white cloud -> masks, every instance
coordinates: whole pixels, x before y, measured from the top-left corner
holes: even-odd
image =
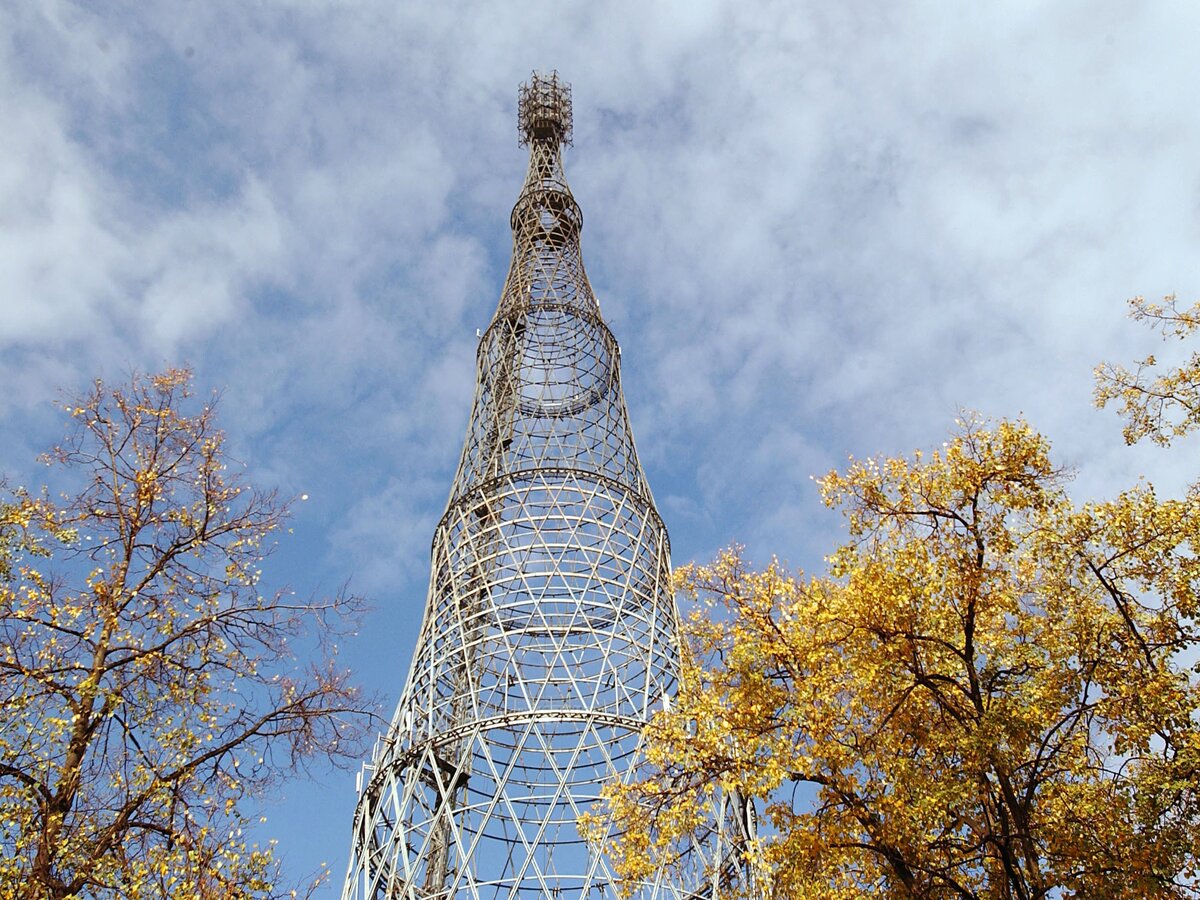
[[[44,95],[25,90],[13,77],[0,74],[0,91],[12,99],[5,107],[6,137],[0,150],[0,218],[4,238],[0,245],[0,284],[4,285],[0,306],[0,332],[10,341],[57,341],[97,328],[104,306],[112,303],[114,293],[111,272],[126,255],[121,243],[111,232],[106,213],[113,199],[102,175],[93,170],[84,153],[67,137],[64,111]]]

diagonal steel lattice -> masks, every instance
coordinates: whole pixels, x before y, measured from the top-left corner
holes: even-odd
[[[527,177],[511,215],[514,256],[495,316],[479,342],[477,385],[468,433],[446,511],[434,532],[430,590],[409,678],[389,730],[362,774],[344,900],[411,898],[617,897],[610,862],[580,836],[577,819],[594,804],[604,783],[631,776],[646,721],[675,693],[679,658],[677,613],[670,587],[669,540],[637,457],[621,387],[618,344],[604,323],[580,255],[581,212],[565,180],[560,150],[572,140],[571,89],[557,77],[535,75],[519,91],[520,142],[531,150]],[[714,897],[729,847],[715,827],[711,841],[691,847],[681,865],[642,884],[637,897]]]

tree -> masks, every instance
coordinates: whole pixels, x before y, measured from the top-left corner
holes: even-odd
[[[73,494],[55,502],[48,493],[15,489],[0,510],[0,614],[0,896],[26,898],[268,897],[277,894],[279,873],[270,848],[252,845],[244,832],[251,799],[278,778],[317,757],[352,758],[367,727],[361,700],[335,662],[331,637],[351,623],[361,603],[344,591],[326,599],[298,600],[289,590],[262,593],[260,566],[287,514],[287,504],[227,471],[213,402],[200,404],[189,394],[190,372],[173,370],[112,389],[98,381],[88,395],[68,405],[72,426],[64,442],[43,458],[74,483]],[[307,636],[320,642],[311,664],[299,666],[289,643]]]
[[[1095,397],[1098,406],[1103,407],[1113,400],[1121,400],[1121,413],[1127,422],[1123,433],[1129,445],[1147,436],[1163,447],[1169,445],[1173,438],[1182,436],[1200,427],[1200,349],[1193,352],[1185,363],[1162,374],[1154,375],[1158,362],[1154,354],[1138,361],[1133,372],[1120,365],[1102,363],[1095,371],[1096,382]],[[1180,309],[1175,295],[1168,295],[1161,304],[1148,303],[1140,296],[1130,300],[1131,316],[1136,320],[1149,322],[1167,338],[1185,339],[1200,328],[1200,301],[1189,309]]]
[[[754,572],[731,550],[705,566],[684,566],[677,583],[698,607],[687,625],[689,647],[677,700],[651,722],[641,780],[607,789],[608,811],[622,836],[607,847],[629,885],[670,861],[703,829],[714,792],[737,792],[762,808],[762,828],[740,848],[764,895],[775,898],[1144,898],[1200,896],[1200,669],[1196,661],[1200,601],[1200,487],[1180,499],[1161,500],[1145,481],[1112,500],[1076,505],[1065,491],[1066,474],[1052,463],[1048,442],[1024,422],[971,420],[934,454],[857,462],[820,480],[823,499],[846,515],[850,541],[829,558],[829,571],[816,577],[789,574],[776,563]],[[1189,366],[1148,383],[1145,360],[1135,377],[1102,366],[1098,398],[1122,396],[1132,435],[1167,440],[1192,428],[1198,382],[1194,359]],[[1195,330],[1197,313],[1170,308],[1169,329]],[[1169,315],[1145,305],[1146,316]]]

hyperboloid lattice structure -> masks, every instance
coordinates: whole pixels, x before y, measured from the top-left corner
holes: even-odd
[[[479,344],[476,394],[468,432],[446,512],[435,530],[428,600],[409,678],[389,730],[364,770],[344,898],[616,898],[609,862],[582,840],[577,822],[609,780],[630,777],[644,724],[676,689],[679,624],[669,584],[668,539],[637,457],[621,389],[618,344],[604,323],[580,255],[581,213],[565,180],[560,151],[571,139],[571,91],[556,76],[535,76],[520,90],[520,141],[531,149],[528,174],[511,216],[514,255],[497,311]],[[713,848],[695,848],[682,873],[662,874],[642,887],[640,897],[712,896],[711,882],[700,875]]]

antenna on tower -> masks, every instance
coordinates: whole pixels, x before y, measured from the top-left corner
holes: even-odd
[[[570,147],[572,143],[572,109],[571,88],[569,84],[560,80],[556,70],[547,75],[533,72],[529,81],[520,85],[518,108],[519,145],[523,146],[539,142],[551,142]]]

